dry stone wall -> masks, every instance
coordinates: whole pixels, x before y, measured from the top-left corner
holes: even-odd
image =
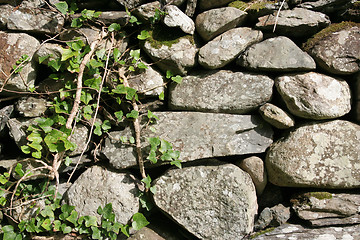
[[[159,118],[155,126],[157,135],[172,143],[183,161],[182,170],[165,165],[148,166],[158,192],[152,197],[156,210],[150,213],[151,224],[128,239],[246,239],[251,235],[257,239],[359,239],[360,207],[360,2],[350,0],[288,1],[284,2],[215,0],[159,1],[110,0],[106,1],[78,1],[78,7],[103,11],[98,20],[108,25],[114,22],[125,25],[130,17],[125,11],[125,7],[146,24],[159,8],[167,14],[150,32],[150,37],[142,41],[135,39],[118,40],[117,47],[124,50],[129,46],[141,47],[142,57],[147,63],[147,69],[130,77],[130,85],[140,91],[151,88],[141,99]],[[0,7],[0,167],[7,171],[11,164],[28,158],[19,150],[26,140],[26,130],[36,117],[47,116],[49,93],[64,87],[64,79],[55,80],[47,78],[45,63],[61,56],[64,41],[78,37],[91,44],[101,30],[96,25],[69,32],[61,31],[69,25],[64,16],[52,8],[58,0],[16,1],[2,0]],[[88,148],[79,166],[78,177],[64,194],[64,202],[74,205],[80,214],[96,214],[97,206],[112,202],[118,220],[125,224],[140,207],[137,199],[139,180],[135,148],[120,141],[122,136],[130,137],[135,133],[129,125],[114,123],[110,113],[103,110],[100,118],[112,120],[115,126],[98,146]],[[78,146],[72,156],[75,164],[89,133],[89,126],[78,124],[72,139]],[[17,60],[26,53],[31,59],[21,73],[9,76]],[[167,70],[183,76],[183,82],[164,87]],[[141,140],[155,135],[144,123]],[[260,236],[253,234],[269,227],[279,227]],[[75,165],[61,169],[64,180]],[[47,61],[40,63],[39,57],[53,54]],[[24,93],[30,88],[35,88],[39,95]],[[147,157],[149,146],[143,143],[143,155]],[[166,99],[159,102],[158,97],[165,89]],[[107,86],[116,87],[111,80],[107,80]],[[53,37],[52,41],[43,42],[49,36]],[[110,42],[104,42],[104,47],[108,47]],[[296,225],[286,225],[289,220]]]

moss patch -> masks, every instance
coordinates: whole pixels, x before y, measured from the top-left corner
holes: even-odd
[[[257,12],[262,9],[266,7],[266,4],[272,4],[275,2],[270,1],[257,0],[246,3],[242,1],[235,1],[228,4],[229,7],[234,7],[239,9],[243,11],[255,11]]]
[[[310,192],[309,195],[310,197],[314,197],[320,200],[327,199],[332,199],[332,194],[328,192]]]
[[[194,43],[194,38],[190,35],[188,35],[179,30],[180,29],[166,27],[162,26],[158,26],[153,29],[154,30],[149,30],[150,37],[146,40],[150,42],[150,43],[152,47],[157,48],[157,49],[164,45],[170,47],[174,44],[178,43],[179,42],[181,38],[188,38],[193,45]]]
[[[254,239],[254,238],[269,232],[273,231],[275,228],[276,227],[271,227],[269,228],[268,228],[264,230],[258,232],[252,235],[251,235],[250,239]]]
[[[342,22],[340,23],[332,24],[327,27],[316,34],[305,43],[304,43],[302,47],[303,49],[304,50],[308,52],[309,51],[320,41],[326,38],[332,34],[333,33],[342,30],[348,29],[352,27],[356,26],[360,27],[360,23],[348,22]]]

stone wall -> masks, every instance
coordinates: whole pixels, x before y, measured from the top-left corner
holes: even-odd
[[[173,1],[107,0],[103,1],[79,1],[79,8],[95,9],[103,12],[98,20],[108,25],[114,22],[124,25],[130,20],[125,7],[147,24],[157,8],[167,12],[161,22],[150,32],[151,37],[139,42],[132,38],[118,42],[118,47],[124,49],[128,46],[140,46],[147,69],[132,76],[130,85],[143,92],[141,101],[160,117],[155,126],[157,136],[172,143],[175,150],[181,151],[182,169],[164,165],[151,166],[148,170],[158,191],[153,197],[154,208],[149,214],[150,225],[134,234],[130,239],[242,239],[268,227],[281,227],[253,239],[291,239],[295,237],[299,239],[359,239],[360,206],[360,45],[359,2],[346,0],[263,2],[246,2],[223,0],[177,0]],[[0,84],[0,166],[5,169],[20,161],[32,163],[19,149],[26,141],[25,130],[36,118],[48,114],[50,93],[63,87],[64,82],[47,78],[48,68],[43,64],[61,55],[64,42],[77,36],[91,44],[101,31],[96,25],[67,33],[61,30],[69,25],[63,15],[53,9],[56,0],[16,1],[4,1],[0,2]],[[138,191],[137,187],[141,178],[138,173],[134,146],[121,143],[120,136],[133,136],[132,127],[114,124],[113,128],[98,146],[90,145],[80,163],[77,178],[64,194],[64,202],[75,205],[80,214],[96,214],[97,206],[112,202],[118,221],[126,224],[133,214],[139,211]],[[73,164],[60,170],[62,178],[66,180],[85,144],[90,126],[78,123],[72,139],[79,146],[72,154]],[[20,73],[9,76],[14,64],[25,53],[32,59]],[[164,89],[166,70],[184,76],[181,84],[173,83]],[[156,135],[143,125],[142,135],[144,139]],[[39,57],[53,54],[46,62],[39,63]],[[24,94],[30,87],[43,94]],[[111,119],[109,113],[101,111],[101,119]],[[162,91],[166,91],[165,101],[157,100]],[[144,154],[149,147],[143,142]],[[282,225],[288,221],[293,225]],[[50,36],[54,39],[44,42]]]

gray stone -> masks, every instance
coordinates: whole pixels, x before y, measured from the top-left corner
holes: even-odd
[[[310,119],[330,119],[340,117],[348,113],[351,109],[351,95],[350,88],[346,81],[321,74],[313,72],[305,73],[286,75],[276,78],[275,83],[277,89],[288,108],[291,113],[297,116]]]
[[[87,216],[85,215],[97,216],[100,221],[100,217],[97,211],[99,206],[104,207],[107,203],[112,203],[113,208],[117,221],[125,225],[131,219],[132,215],[139,211],[139,207],[138,190],[137,185],[139,182],[135,177],[128,173],[119,173],[110,171],[98,166],[93,166],[80,175],[80,176],[72,185],[66,193],[64,197],[64,202],[75,207],[80,216]]]
[[[355,118],[359,123],[360,121],[360,73],[358,73],[355,78],[356,83],[355,84],[354,96],[356,103],[355,101],[354,108],[354,112]]]
[[[343,75],[357,73],[360,69],[360,27],[354,26],[353,28],[340,30],[332,33],[328,36],[316,42],[309,52],[312,57],[314,58],[318,65],[326,71],[333,74],[339,74]]]
[[[197,15],[195,23],[196,23],[196,30],[202,38],[206,41],[208,41],[221,34],[231,29],[241,25],[246,19],[247,13],[235,8],[231,7],[225,7],[223,8],[219,8],[206,11]]]
[[[345,5],[346,5],[352,1],[350,0],[317,0],[313,1],[309,1],[303,2],[296,6],[298,7],[311,10],[313,11],[322,12],[326,14],[335,13],[333,12],[339,11],[339,9]]]
[[[27,144],[26,134],[26,130],[31,123],[32,122],[34,122],[34,120],[32,119],[28,121],[21,119],[12,118],[7,121],[7,126],[9,130],[9,134],[11,138],[15,141],[16,145],[20,148],[22,146]]]
[[[255,188],[249,175],[237,167],[231,164],[224,164],[218,161],[213,161],[207,166],[196,166],[170,170],[153,182],[158,192],[154,195],[154,203],[179,224],[200,239],[240,239],[252,231],[254,219],[257,211],[257,206]]]
[[[25,0],[21,2],[20,7],[21,8],[39,8],[44,7],[46,3],[45,2],[44,0]]]
[[[183,110],[190,110],[212,112],[235,113],[241,114],[246,113],[254,109],[270,100],[272,96],[272,92],[273,80],[264,75],[250,73],[234,72],[227,70],[222,70],[218,71],[207,71],[200,72],[184,77],[181,84],[171,84],[169,92],[169,105],[170,109]]]
[[[190,18],[177,7],[178,6],[172,5],[167,5],[164,10],[166,14],[163,20],[164,24],[169,27],[180,27],[180,29],[184,32],[188,34],[194,34],[195,28],[195,24],[191,18]]]
[[[0,19],[0,29],[6,29],[9,16],[10,16],[14,8],[14,7],[8,4],[4,5],[0,5],[0,12],[1,10]]]
[[[60,44],[48,43],[43,43],[40,48],[35,52],[34,56],[35,60],[39,62],[40,63],[40,58],[45,58],[46,56],[50,56],[47,58],[43,61],[41,63],[47,65],[48,63],[48,62],[61,58],[63,50],[62,46]]]
[[[155,15],[156,9],[161,9],[161,4],[159,1],[155,1],[153,2],[147,3],[140,6],[135,9],[134,10],[134,14],[140,18],[142,20],[148,22]]]
[[[262,71],[280,72],[299,71],[303,71],[314,70],[316,67],[315,61],[305,52],[304,52],[292,41],[289,38],[280,36],[280,37],[271,38],[250,46],[244,53],[240,55],[238,59],[237,64],[243,67],[247,68],[251,70]]]
[[[147,227],[143,227],[133,235],[130,237],[126,239],[129,240],[166,240],[166,239],[162,237],[154,231],[151,229]]]
[[[238,28],[232,29],[222,34],[206,44],[200,48],[199,53],[199,64],[206,68],[211,69],[215,69],[220,68],[224,66],[234,60],[242,52],[249,46],[262,40],[263,36],[261,32],[250,28],[242,27],[244,28]]]
[[[258,219],[255,224],[254,228],[256,231],[264,229],[267,227],[276,227],[280,226],[285,223],[289,220],[291,215],[290,211],[290,207],[286,207],[282,204],[279,204],[271,208],[265,208],[261,213]]]
[[[60,34],[60,39],[64,41],[69,41],[73,40],[77,38],[81,40],[85,43],[88,43],[89,45],[96,40],[97,40],[100,33],[100,31],[99,29],[89,28],[80,28],[75,30],[71,29],[66,31]]]
[[[8,106],[4,107],[1,109],[0,110],[0,133],[2,132],[7,122],[10,118],[13,112],[14,108],[13,104]]]
[[[44,9],[36,8],[19,8],[10,15],[8,19],[7,27],[12,30],[25,31],[37,33],[51,34],[55,34],[60,32],[63,26],[65,21],[62,15],[54,11]]]
[[[21,115],[25,117],[38,117],[44,114],[48,107],[47,105],[47,101],[45,99],[41,98],[27,97],[22,97],[24,98],[19,99],[16,104],[16,109],[19,113]]]
[[[149,144],[146,139],[149,137],[157,137],[164,139],[172,144],[174,149],[180,151],[180,159],[184,162],[204,158],[237,155],[264,152],[268,146],[272,143],[272,130],[260,117],[253,115],[240,115],[222,114],[191,112],[155,112],[160,120],[153,126],[156,130],[155,134],[147,128],[142,130],[143,148],[144,159],[149,155]],[[127,128],[123,131],[115,131],[109,133],[109,137],[105,141],[105,145],[102,152],[109,160],[110,164],[116,168],[123,168],[137,165],[135,152],[135,148],[128,144],[122,144],[119,137],[124,136],[128,137],[133,136],[130,128]]]
[[[24,67],[20,73],[10,75],[13,69],[13,65],[16,65],[16,61],[20,59],[22,55],[28,55],[31,60],[33,55],[36,50],[40,45],[39,41],[35,38],[27,34],[23,33],[10,33],[0,32],[0,69],[2,69],[0,76],[0,84],[3,88],[4,85],[4,90],[19,91],[27,91],[28,87],[34,84],[36,77],[36,68],[37,66],[36,61],[30,61],[30,63],[24,65]]]
[[[121,25],[121,26],[125,26],[128,21],[130,18],[130,16],[124,11],[103,11],[99,17],[98,20],[102,22],[107,25],[109,25],[113,23],[117,23]]]
[[[263,160],[261,158],[254,156],[252,156],[236,162],[236,165],[249,174],[255,186],[258,197],[262,194],[266,186],[267,182],[267,175]]]
[[[115,0],[119,3],[130,10],[139,6],[145,2],[147,1],[144,0]]]
[[[71,142],[76,144],[76,149],[70,153],[70,156],[75,156],[81,154],[81,153],[86,147],[85,152],[89,149],[89,146],[86,146],[87,140],[88,140],[89,130],[86,126],[81,124],[77,124],[75,130],[70,137],[70,139],[69,139]]]
[[[317,12],[301,8],[295,8],[291,10],[281,10],[277,18],[277,11],[272,14],[258,18],[259,22],[255,25],[257,29],[268,32],[273,31],[275,23],[276,23],[275,33],[290,37],[301,37],[310,36],[314,34],[323,28],[329,25],[330,21],[328,17],[324,14]]]
[[[196,62],[196,57],[198,50],[195,44],[190,40],[188,36],[179,37],[178,41],[172,44],[163,44],[160,42],[160,46],[155,45],[154,46],[150,40],[146,40],[143,46],[145,51],[152,59],[161,70],[165,72],[169,70],[174,74],[185,75],[191,68],[195,66]]]
[[[286,129],[294,126],[295,124],[294,118],[291,115],[284,111],[280,108],[270,103],[266,103],[259,108],[259,111],[264,120],[271,124],[273,126],[279,129]]]
[[[198,0],[198,4],[201,10],[206,10],[219,7],[222,7],[233,1],[234,0]]]
[[[284,224],[272,231],[269,231],[251,239],[258,240],[268,240],[291,239],[305,239],[328,240],[333,240],[340,239],[347,240],[347,239],[351,240],[360,239],[360,225],[356,225],[340,227],[335,227],[313,228],[306,228],[300,225],[290,224]]]
[[[172,4],[178,6],[182,5],[186,0],[162,0],[160,1],[164,4]]]
[[[334,120],[326,122],[314,122],[305,124],[296,128],[283,138],[271,145],[266,157],[266,166],[268,174],[268,180],[275,185],[287,187],[302,187],[325,188],[339,189],[356,188],[360,187],[360,166],[359,162],[360,154],[360,126],[356,124],[343,120]]]

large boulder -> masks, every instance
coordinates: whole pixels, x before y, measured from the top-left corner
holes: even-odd
[[[242,52],[249,46],[262,40],[263,36],[261,32],[247,27],[238,28],[232,29],[222,34],[206,44],[200,48],[199,53],[199,64],[206,68],[211,69],[215,69],[220,68],[224,66],[232,61]]]
[[[284,10],[279,13],[275,12],[273,14],[261,17],[258,19],[259,21],[256,25],[257,29],[268,32],[273,31],[275,23],[276,24],[275,33],[286,36],[291,37],[301,37],[310,36],[314,34],[323,28],[329,25],[330,23],[329,17],[324,14],[317,12],[301,8],[295,8],[291,10]]]
[[[64,202],[70,205],[75,206],[75,210],[82,216],[90,215],[91,216],[97,216],[100,221],[100,217],[97,211],[99,206],[104,207],[107,203],[112,203],[113,208],[117,221],[126,225],[131,218],[139,209],[138,189],[136,185],[140,183],[135,178],[135,177],[128,173],[119,173],[110,171],[98,166],[93,166],[85,171],[72,185],[65,194],[64,198]]]
[[[302,187],[325,188],[340,189],[360,187],[360,166],[359,162],[360,156],[360,126],[356,124],[343,120],[334,120],[326,122],[316,122],[308,123],[293,130],[285,137],[279,140],[272,145],[267,153],[266,160],[266,165],[269,181],[275,185],[287,187]]]
[[[314,70],[316,67],[315,61],[305,52],[304,52],[292,41],[289,38],[280,36],[280,37],[271,38],[255,44],[251,46],[243,53],[238,57],[237,64],[248,69],[258,71],[284,72],[295,71],[303,71]]]
[[[255,188],[249,175],[237,167],[231,164],[223,164],[219,161],[215,161],[206,166],[196,166],[170,170],[154,181],[154,186],[156,186],[157,192],[154,196],[155,205],[167,214],[179,224],[200,239],[240,239],[248,234],[252,231],[255,216],[257,212],[257,202]]]
[[[184,162],[204,158],[266,152],[265,151],[272,142],[272,129],[259,116],[253,115],[241,115],[223,114],[192,112],[155,112],[159,119],[154,126],[156,133],[153,133],[149,127],[145,125],[142,131],[143,151],[144,159],[149,155],[149,148],[148,137],[157,137],[164,139],[172,144],[174,149],[180,151],[180,159]],[[134,146],[128,143],[122,143],[121,137],[127,137],[128,140],[133,134],[133,130],[129,127],[122,131],[109,132],[109,137],[105,141],[105,145],[102,152],[109,160],[110,164],[116,168],[123,168],[137,165],[136,156],[136,152]]]
[[[314,46],[308,51],[310,55],[314,58],[318,65],[326,71],[333,74],[341,74],[343,75],[357,73],[360,69],[360,24],[356,25],[358,26],[349,27],[332,32],[323,37],[316,40],[314,38]],[[330,31],[332,27],[334,28],[336,27],[331,25],[327,31]]]
[[[276,78],[275,83],[277,89],[291,113],[302,118],[315,119],[330,119],[340,117],[348,113],[351,109],[351,95],[350,88],[346,81],[321,74],[313,72],[306,73],[286,75]]]
[[[209,10],[197,15],[195,23],[196,25],[196,29],[199,34],[203,39],[203,40],[208,41],[220,34],[225,32],[242,24],[245,20],[247,15],[246,12],[240,10],[232,7],[226,7],[222,8],[213,9]]]
[[[184,77],[181,84],[172,84],[169,91],[169,105],[170,109],[181,110],[192,110],[205,112],[217,112],[242,114],[250,111],[265,103],[271,99],[272,95],[273,80],[264,75],[250,73],[234,72],[227,70],[222,70],[218,71],[206,71]]]
[[[36,50],[40,45],[39,41],[35,38],[27,34],[23,33],[10,33],[0,32],[0,67],[2,71],[0,73],[0,85],[3,86],[5,90],[20,91],[27,91],[28,87],[34,84],[36,77],[36,70],[37,66],[36,61],[32,60],[33,55]],[[23,55],[27,55],[31,61],[24,65],[23,69],[18,73],[10,75],[13,70],[13,66],[17,64],[16,63]]]

